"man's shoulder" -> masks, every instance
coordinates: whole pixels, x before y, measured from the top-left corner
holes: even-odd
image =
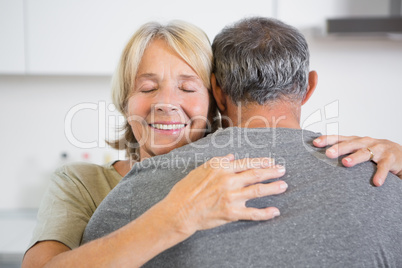
[[[161,172],[183,170],[193,169],[204,163],[213,157],[224,156],[228,154],[235,154],[236,158],[242,158],[261,157],[266,156],[267,152],[285,151],[287,152],[292,151],[296,154],[301,151],[307,151],[322,156],[322,149],[314,148],[311,141],[321,134],[299,129],[271,128],[246,128],[230,127],[225,129],[221,129],[214,133],[194,142],[173,150],[169,153],[149,158],[135,164],[130,173],[147,172],[151,172],[156,174]]]
[[[242,148],[247,149],[251,149],[248,147],[261,147],[262,144],[268,146],[295,143],[302,144],[313,140],[321,135],[320,133],[316,133],[305,129],[279,128],[251,128],[229,127],[224,129],[221,129],[201,139],[171,151],[170,154],[175,154],[177,155],[189,152],[193,153],[219,153],[222,149],[241,150]]]

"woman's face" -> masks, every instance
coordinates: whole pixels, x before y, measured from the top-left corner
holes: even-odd
[[[167,153],[174,149],[199,139],[204,136],[209,108],[209,95],[208,90],[194,70],[175,52],[162,40],[156,39],[150,43],[145,51],[138,69],[134,86],[128,101],[127,119],[130,124],[135,137],[140,146],[140,155],[141,159]]]

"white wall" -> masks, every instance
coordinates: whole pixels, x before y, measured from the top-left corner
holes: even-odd
[[[366,135],[378,138],[386,138],[402,144],[401,108],[400,103],[402,96],[402,79],[401,75],[402,65],[402,41],[381,38],[365,37],[312,38],[308,38],[311,51],[311,69],[317,71],[319,79],[318,87],[312,98],[305,106],[303,112],[304,121],[318,108],[323,108],[334,101],[339,103],[338,108],[339,116],[315,126],[325,132],[325,124],[336,122],[339,126],[339,133],[349,135]]]
[[[5,208],[37,207],[50,174],[62,161],[61,154],[66,151],[69,161],[87,161],[83,154],[89,153],[89,162],[103,163],[113,158],[123,158],[124,154],[119,154],[106,147],[102,148],[84,149],[74,146],[79,142],[89,144],[94,141],[102,146],[103,138],[114,137],[113,134],[101,127],[104,121],[108,122],[105,126],[110,127],[110,132],[114,131],[118,117],[107,108],[110,103],[109,92],[110,77],[66,76],[0,76],[0,121],[1,129],[0,138],[2,146],[0,156],[0,179],[2,187],[0,189],[0,209]],[[65,132],[65,123],[66,117],[76,105],[96,106],[96,109],[83,109],[75,113],[70,122],[74,139],[67,139]]]
[[[88,109],[76,113],[72,120],[72,129],[77,140],[84,142],[102,142],[102,138],[113,135],[114,130],[104,130],[102,123],[114,127],[117,116],[109,107],[110,102],[109,93],[110,75],[51,75],[44,73],[33,75],[0,75],[0,138],[2,146],[0,156],[0,209],[28,208],[37,207],[50,174],[60,163],[60,153],[67,152],[72,160],[83,160],[83,153],[89,153],[91,162],[101,163],[111,158],[122,158],[123,154],[118,154],[107,148],[80,149],[67,139],[64,125],[66,117],[77,105],[87,105]],[[399,101],[402,99],[401,73],[402,67],[402,41],[394,40],[382,37],[338,37],[316,36],[305,29],[318,24],[307,12],[294,12],[291,5],[286,13],[283,9],[273,13],[286,22],[293,23],[305,32],[310,45],[311,55],[311,68],[319,72],[319,84],[315,94],[303,109],[302,123],[310,129],[322,132],[363,135],[389,139],[402,144]],[[338,7],[335,1],[330,1],[339,12],[345,9],[345,1],[340,1]],[[206,17],[210,29],[214,21],[214,16]],[[277,3],[279,7],[289,5],[289,0],[284,0]],[[237,9],[236,18],[242,18],[242,10]],[[310,18],[309,23],[303,25],[304,17]],[[225,23],[229,23],[234,20],[231,16]],[[311,15],[318,11],[311,7]],[[321,120],[317,119],[317,111],[321,116]],[[215,33],[222,27],[218,25]],[[215,9],[215,16],[220,13]],[[96,109],[90,109],[91,105]]]

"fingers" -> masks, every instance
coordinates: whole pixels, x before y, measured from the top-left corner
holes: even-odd
[[[240,195],[245,199],[243,200],[248,200],[262,197],[272,195],[276,195],[285,192],[288,187],[287,183],[283,181],[275,181],[277,182],[267,183],[260,183],[248,186],[248,187],[242,189],[242,191],[238,194]]]
[[[391,155],[387,157],[385,157],[378,161],[377,166],[377,170],[373,178],[373,184],[377,186],[381,186],[384,182],[387,176],[389,171],[391,170],[394,160]]]
[[[230,154],[222,157],[215,157],[206,162],[207,166],[213,169],[218,169],[225,170],[228,172],[234,172],[236,173],[252,169],[261,168],[266,168],[274,165],[274,159],[266,157],[258,158],[246,158],[234,160],[234,154]]]
[[[270,179],[279,178],[285,174],[285,168],[279,165],[273,166],[274,160],[266,157],[260,158],[247,158],[234,160],[233,154],[222,157],[216,157],[208,161],[207,167],[213,169],[209,174],[215,174],[210,177],[213,183],[206,186],[212,186],[215,193],[219,192],[217,199],[211,204],[221,204],[222,217],[228,221],[245,220],[253,220],[257,221],[264,220],[268,220],[280,215],[279,209],[272,207],[259,209],[246,207],[246,201],[251,199],[284,193],[289,186],[283,181],[278,181],[270,183],[260,183]],[[212,197],[208,193],[207,197]]]
[[[387,157],[381,158],[382,154],[378,155],[376,155],[376,157],[380,157],[381,160],[378,161],[377,166],[377,170],[373,178],[373,184],[376,186],[380,186],[383,184],[388,173],[391,169],[393,161],[391,158]],[[363,148],[358,150],[352,154],[342,159],[342,164],[347,167],[352,167],[358,164],[371,160],[371,155],[370,151],[365,148]]]
[[[263,169],[252,169],[236,174],[234,178],[236,182],[238,182],[239,187],[242,187],[257,183],[258,183],[271,179],[278,178],[284,175],[285,173],[285,169],[283,166],[277,165],[272,167]]]
[[[186,220],[184,224],[192,230],[201,230],[219,226],[225,223],[240,220],[268,220],[274,218],[280,214],[278,209],[273,207],[259,209],[246,207],[247,200],[254,199],[260,197],[278,194],[285,192],[288,186],[284,181],[278,181],[271,183],[260,183],[273,178],[279,178],[285,174],[285,168],[281,166],[268,167],[273,163],[272,159],[266,158],[255,158],[234,160],[233,154],[222,157],[216,157],[208,161],[206,165],[201,166],[191,172],[182,180],[175,185],[165,200],[169,200],[170,202],[182,204],[184,199],[184,208],[181,208],[181,213]]]
[[[268,168],[274,165],[275,162],[274,159],[266,157],[261,157],[263,158],[246,158],[235,160],[232,163],[232,170],[237,173],[252,169],[255,169]]]
[[[240,220],[245,220],[258,221],[269,220],[280,215],[280,210],[274,207],[271,207],[259,209],[255,208],[249,208],[247,207],[240,211],[239,221]]]
[[[350,154],[350,155],[342,159],[342,164],[347,167],[352,167],[358,164],[371,160],[376,161],[380,159],[377,164],[377,170],[374,176],[372,181],[375,186],[381,186],[384,182],[386,177],[392,166],[393,161],[390,157],[382,156],[383,152],[379,149],[372,160],[371,158],[371,152],[367,148],[370,144],[369,145],[370,139],[368,138],[357,138],[359,139],[348,140],[331,147],[326,151],[326,155],[331,158],[335,158],[345,154]],[[374,144],[370,149],[376,148]]]
[[[355,136],[350,136],[332,135],[322,135],[314,140],[313,143],[316,147],[324,147],[329,145],[333,145],[342,141],[345,141],[350,140],[356,138]]]
[[[371,155],[369,151],[367,149],[372,143],[371,144],[372,141],[367,138],[353,138],[355,139],[345,140],[334,145],[327,149],[326,152],[327,157],[332,158],[340,157],[339,156],[356,152],[359,150],[362,150],[356,155],[361,157],[365,154],[363,153],[367,153],[368,157],[365,161],[369,160]]]
[[[365,149],[360,149],[358,150],[354,153],[342,159],[342,164],[347,167],[352,167],[358,164],[371,160],[371,154],[369,150],[366,149],[368,148],[363,148]]]

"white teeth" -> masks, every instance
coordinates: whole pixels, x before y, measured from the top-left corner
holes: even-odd
[[[167,130],[177,129],[184,128],[185,126],[185,124],[151,124],[151,127],[158,129]]]

